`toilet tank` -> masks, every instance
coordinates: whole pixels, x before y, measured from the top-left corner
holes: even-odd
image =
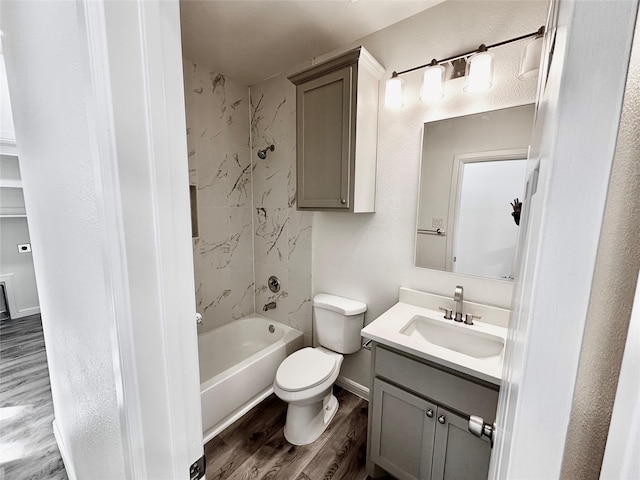
[[[367,307],[365,303],[329,294],[321,293],[314,296],[313,307],[313,313],[314,329],[317,341],[322,346],[338,353],[348,354],[357,352],[361,347],[361,337],[360,332],[364,325],[364,313]]]

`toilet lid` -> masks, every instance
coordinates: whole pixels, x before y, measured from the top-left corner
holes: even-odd
[[[295,352],[284,360],[279,367],[276,374],[276,383],[282,390],[291,391],[297,391],[314,387],[327,379],[333,372],[335,368],[336,362],[335,358],[319,350],[308,347]]]

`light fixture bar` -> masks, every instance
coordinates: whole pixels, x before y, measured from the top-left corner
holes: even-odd
[[[541,26],[537,31],[493,44],[489,45],[482,45],[476,49],[464,53],[439,60],[434,59],[428,63],[405,70],[398,72],[393,72],[394,76],[399,76],[408,73],[430,66],[438,65],[464,58],[476,53],[522,40],[532,37],[545,35],[545,27]]]

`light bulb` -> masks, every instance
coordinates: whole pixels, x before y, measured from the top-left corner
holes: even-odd
[[[433,65],[424,70],[422,87],[420,99],[422,101],[430,101],[442,99],[444,95],[443,96],[444,79],[445,67],[441,65]]]
[[[402,96],[402,81],[394,71],[394,74],[391,78],[387,80],[385,88],[385,97],[384,106],[386,109],[395,110],[401,109],[403,107]]]
[[[530,41],[525,48],[522,55],[518,79],[522,80],[526,78],[531,78],[537,76],[539,71],[543,42],[543,37],[539,36]]]
[[[472,93],[489,89],[492,85],[493,67],[493,55],[486,51],[480,51],[469,58],[467,62],[466,83],[464,91]]]

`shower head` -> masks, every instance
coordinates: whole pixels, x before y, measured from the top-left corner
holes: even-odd
[[[257,155],[259,158],[263,160],[266,159],[267,155],[267,151],[271,151],[272,153],[275,149],[275,147],[273,144],[269,146],[262,150],[258,150]]]

